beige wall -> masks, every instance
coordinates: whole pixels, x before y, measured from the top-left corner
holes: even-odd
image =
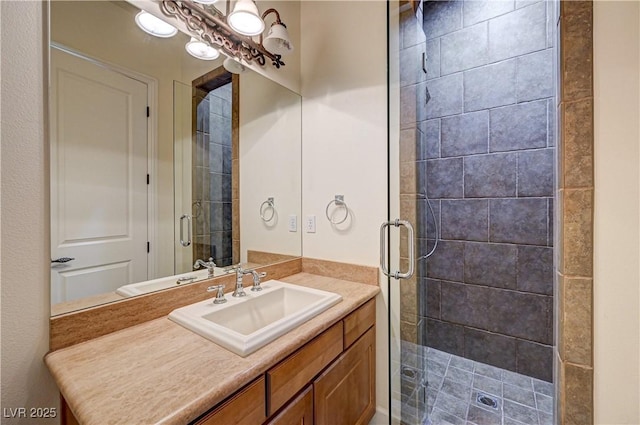
[[[240,161],[240,216],[241,230],[240,234],[241,262],[247,262],[247,250],[261,251],[296,256],[301,255],[301,169],[301,99],[299,95],[281,86],[254,72],[246,72],[240,75],[239,153]],[[270,221],[264,223],[260,216],[261,205],[269,197],[274,197],[275,213],[268,208],[264,208],[264,215],[268,218],[275,214]],[[298,230],[291,233],[288,229],[289,215],[296,215],[298,219]]]
[[[625,2],[595,1],[594,6],[594,88],[595,168],[594,259],[594,418],[596,424],[636,424],[640,423],[640,199],[640,2]]]
[[[303,215],[316,215],[318,232],[303,234],[304,255],[308,257],[370,265],[377,265],[379,256],[379,227],[386,216],[386,156],[387,134],[386,97],[386,3],[373,1],[346,2],[326,1],[314,1],[302,3],[301,24],[305,31],[302,35],[303,156]],[[343,225],[332,226],[325,216],[325,208],[336,194],[343,194],[350,211],[350,217]]]
[[[48,154],[45,141],[44,106],[45,81],[43,70],[43,8],[40,2],[25,1],[19,2],[4,1],[0,3],[1,87],[1,206],[1,250],[2,254],[1,283],[1,408],[58,407],[57,390],[42,360],[48,349],[49,291],[49,215]],[[2,424],[31,424],[35,421],[29,418],[15,419],[2,418]],[[58,420],[37,420],[42,424],[55,424]]]
[[[316,233],[303,233],[303,256],[373,266],[379,265],[379,228],[387,213],[387,160],[386,3],[381,1],[305,1],[301,8],[301,69],[303,105],[303,211],[302,224],[307,215],[316,215]],[[384,413],[388,399],[387,384],[387,344],[386,309],[384,296],[379,296],[377,302],[378,313],[377,340],[377,401],[379,413]],[[343,195],[350,210],[350,218],[342,225],[332,226],[325,216],[325,208],[337,193]]]

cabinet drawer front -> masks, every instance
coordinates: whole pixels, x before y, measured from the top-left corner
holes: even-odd
[[[375,412],[375,326],[367,331],[363,336],[323,373],[314,382],[314,397],[315,425],[333,425],[338,424],[361,425],[368,424]]]
[[[275,412],[281,407],[292,397],[305,386],[323,369],[342,352],[343,342],[343,323],[340,321],[273,368],[267,372],[268,415]]]
[[[281,411],[277,416],[267,423],[267,425],[313,425],[313,388],[310,384],[307,389]]]
[[[195,425],[251,425],[260,424],[264,422],[266,418],[265,393],[265,378],[261,377],[255,381],[218,407],[212,412],[203,418],[195,422]]]
[[[344,320],[344,348],[346,349],[350,346],[363,334],[371,327],[374,325],[376,316],[375,299],[372,299],[366,303],[355,311],[347,316]]]

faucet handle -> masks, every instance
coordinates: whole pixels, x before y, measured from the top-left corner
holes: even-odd
[[[261,285],[260,287],[261,279],[261,278],[266,277],[267,273],[265,272],[259,273],[253,270],[252,269],[251,273],[253,277],[253,286],[250,290],[255,292],[263,290],[262,289]]]
[[[226,298],[224,296],[224,290],[225,286],[223,285],[213,285],[215,286],[210,286],[207,288],[207,292],[212,292],[217,291],[216,296],[213,302],[215,304],[222,304],[227,302]]]

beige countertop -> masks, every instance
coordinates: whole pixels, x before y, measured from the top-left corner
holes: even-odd
[[[105,304],[124,299],[125,297],[118,295],[115,291],[107,293],[95,295],[71,301],[54,304],[51,307],[51,315],[54,316],[71,312],[91,307],[98,305]]]
[[[299,273],[279,280],[338,293],[344,298],[341,302],[319,315],[248,356],[243,358],[172,322],[166,317],[154,320],[50,353],[45,357],[45,361],[68,404],[81,424],[93,425],[118,424],[183,424],[188,423],[267,370],[349,313],[380,292],[377,286],[357,283],[305,273]]]

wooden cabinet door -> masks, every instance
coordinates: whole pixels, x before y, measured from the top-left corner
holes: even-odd
[[[268,411],[269,417],[283,406],[297,393],[310,383],[310,381],[343,352],[343,323],[340,321],[267,372]]]
[[[265,377],[261,377],[241,390],[210,413],[195,422],[194,425],[254,425],[263,423],[266,418],[265,391]]]
[[[375,326],[373,326],[314,381],[314,405],[316,425],[360,425],[368,424],[375,412]]]
[[[313,425],[313,388],[310,384],[303,392],[283,409],[280,413],[267,423],[267,425]]]

